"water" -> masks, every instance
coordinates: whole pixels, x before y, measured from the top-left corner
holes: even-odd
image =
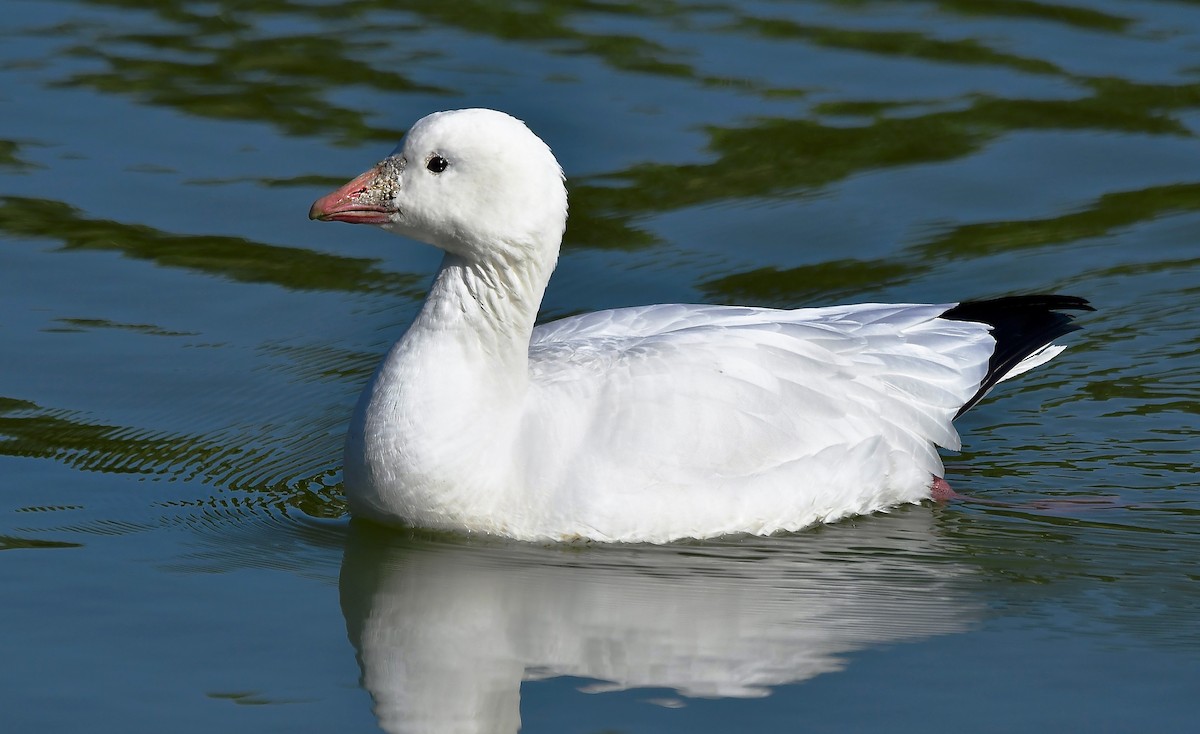
[[[930,2],[576,3],[191,2],[184,0],[7,0],[0,46],[0,542],[0,723],[3,731],[514,731],[535,732],[1186,730],[1200,713],[1200,528],[1197,440],[1200,282],[1200,5],[1182,2],[935,0]],[[438,254],[377,231],[307,222],[308,203],[387,153],[406,125],[435,108],[494,106],[522,117],[554,147],[571,179],[572,213],[563,258],[544,305],[545,317],[655,301],[722,301],[785,306],[868,300],[937,301],[1054,290],[1088,297],[1099,307],[1055,364],[1007,385],[959,422],[967,451],[946,461],[955,488],[981,500],[910,508],[784,537],[647,547],[547,548],[360,527],[344,521],[339,450],[350,407],[375,362],[413,316]]]

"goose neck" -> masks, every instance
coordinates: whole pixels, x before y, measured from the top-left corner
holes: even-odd
[[[530,339],[537,314],[553,265],[530,258],[469,259],[455,254],[447,254],[413,329],[447,335],[481,352],[479,356],[494,368],[504,366],[524,374]]]

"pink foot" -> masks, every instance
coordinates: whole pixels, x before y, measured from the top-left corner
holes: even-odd
[[[946,502],[961,496],[949,485],[949,483],[941,477],[934,476],[933,481],[931,485],[932,499],[938,502]]]

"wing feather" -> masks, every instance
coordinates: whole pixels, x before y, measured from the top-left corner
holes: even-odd
[[[608,447],[614,461],[654,464],[651,473],[677,483],[708,476],[759,477],[838,446],[849,452],[877,441],[871,450],[892,462],[913,461],[920,471],[937,474],[942,469],[934,444],[957,450],[960,441],[951,421],[956,411],[979,389],[994,345],[985,324],[939,319],[951,305],[868,304],[788,311],[743,307],[695,306],[672,304],[590,313],[537,327],[531,344],[530,368],[542,415],[553,432],[544,439],[593,460]]]

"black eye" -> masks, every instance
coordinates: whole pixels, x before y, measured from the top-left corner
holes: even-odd
[[[428,159],[426,166],[428,170],[436,174],[444,171],[448,167],[449,163],[445,158],[435,155]]]

